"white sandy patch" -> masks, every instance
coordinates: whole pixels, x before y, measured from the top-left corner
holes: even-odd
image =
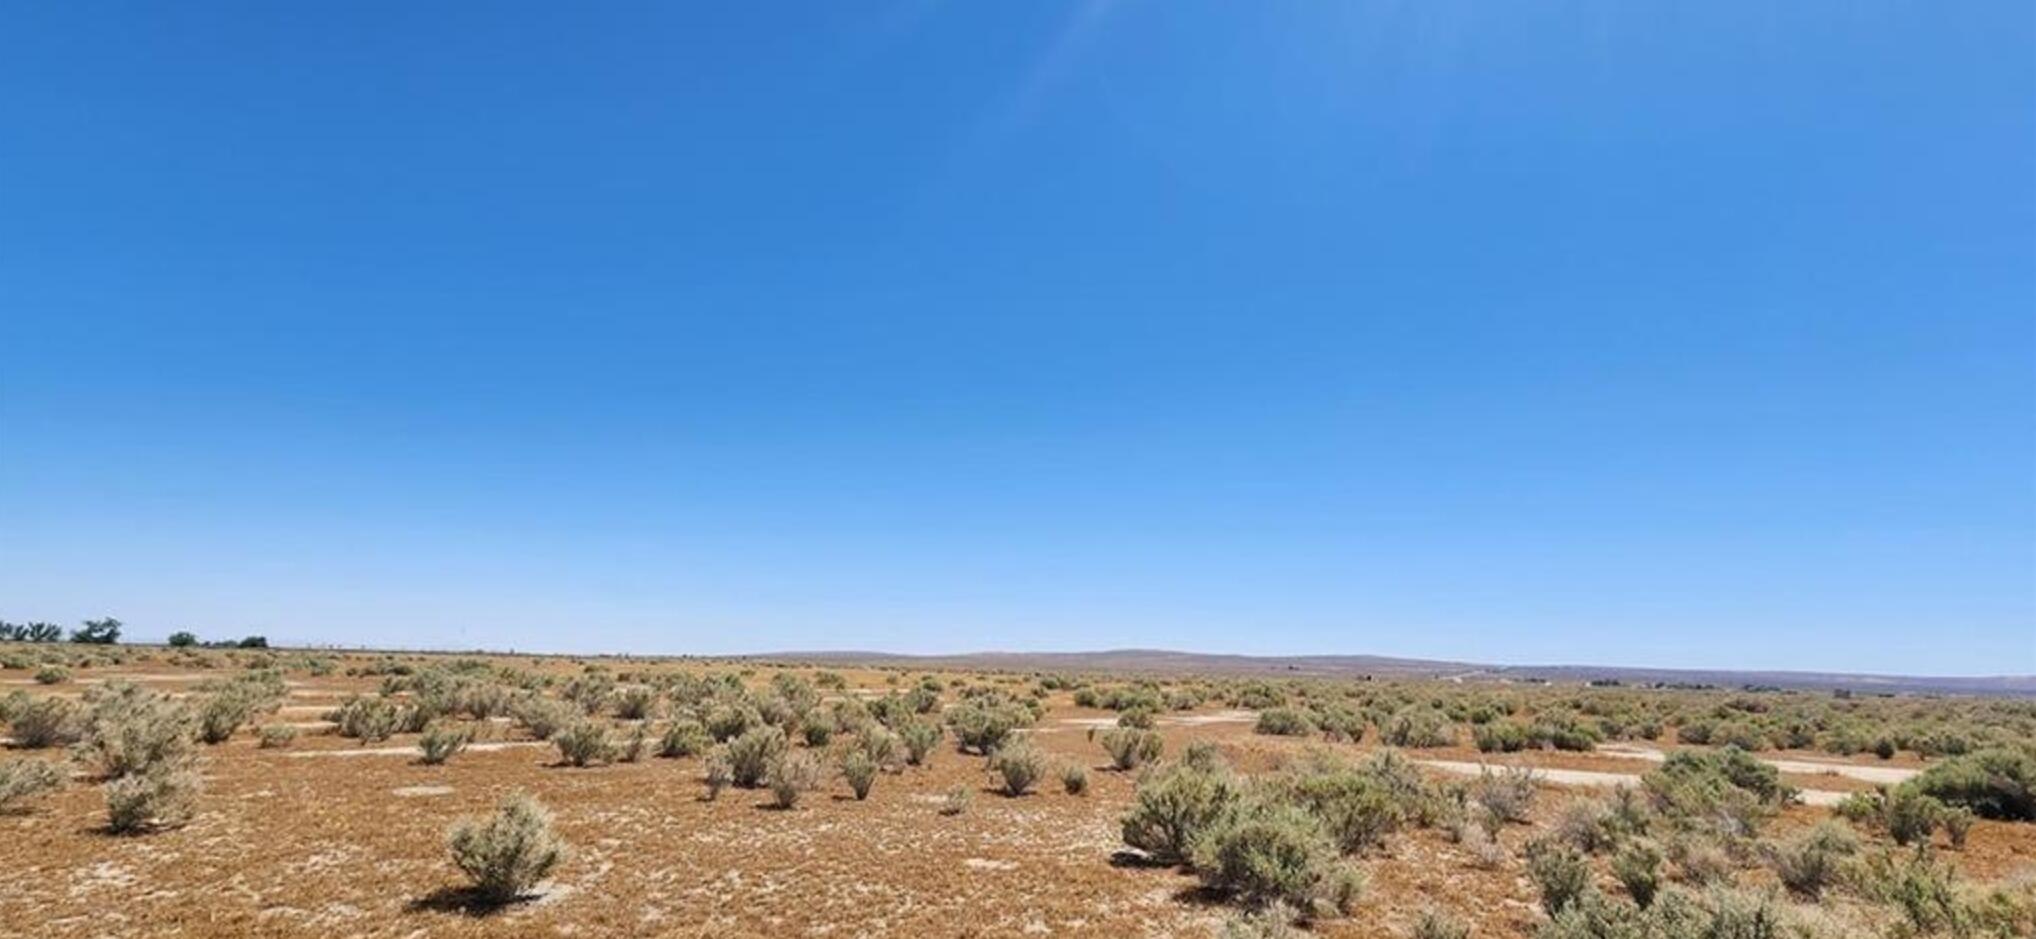
[[[449,786],[411,786],[392,789],[391,794],[398,797],[410,798],[421,797],[432,797],[452,794],[456,790]]]
[[[1874,766],[1814,760],[1766,758],[1756,754],[1755,757],[1782,772],[1803,775],[1835,775],[1878,784],[1898,784],[1916,776],[1920,771],[1913,768],[1892,766]],[[1667,758],[1664,751],[1648,747],[1622,744],[1608,744],[1598,748],[1596,752],[1609,756],[1653,762],[1662,762]]]
[[[1533,771],[1537,781],[1555,784],[1602,788],[1639,785],[1641,780],[1639,775],[1567,769],[1534,767]],[[1486,771],[1499,772],[1512,767],[1502,765],[1455,761],[1416,759],[1417,764],[1459,775],[1478,776]],[[1827,806],[1835,805],[1847,797],[1848,793],[1806,789],[1801,791],[1801,801],[1808,805]]]

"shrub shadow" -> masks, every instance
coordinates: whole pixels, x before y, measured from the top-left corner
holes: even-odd
[[[478,918],[492,916],[519,905],[536,899],[542,894],[526,894],[505,900],[492,899],[471,886],[446,886],[411,901],[406,906],[408,912],[428,912],[453,913]]]

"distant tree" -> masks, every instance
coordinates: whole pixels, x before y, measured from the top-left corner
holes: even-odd
[[[97,620],[86,620],[80,628],[72,631],[70,638],[72,642],[84,644],[115,644],[120,634],[122,622],[114,618],[108,617]]]
[[[265,637],[256,635],[250,635],[240,640],[237,644],[239,648],[250,649],[264,649],[268,648],[268,642]]]
[[[63,630],[55,624],[44,622],[27,623],[25,640],[31,642],[56,642],[62,638]]]
[[[0,619],[0,641],[26,641],[26,627],[22,625],[9,623]]]
[[[199,639],[190,631],[180,631],[172,634],[168,637],[168,643],[171,647],[184,648],[192,647],[199,644]]]

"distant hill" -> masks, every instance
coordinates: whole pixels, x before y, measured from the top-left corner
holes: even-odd
[[[1943,694],[2036,696],[2036,676],[1939,677],[1787,671],[1692,670],[1583,665],[1513,666],[1361,655],[1254,656],[1143,649],[1122,649],[1087,652],[982,652],[946,655],[911,655],[862,651],[798,651],[746,656],[751,659],[819,664],[1149,674],[1251,675],[1332,678],[1438,678],[1474,682],[1534,681],[1701,685],[1735,688],[1747,686],[1810,690],[1848,690],[1864,693]]]

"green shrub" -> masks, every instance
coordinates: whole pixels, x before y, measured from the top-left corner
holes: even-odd
[[[705,722],[705,728],[716,743],[727,742],[764,723],[762,717],[751,709],[729,705],[719,705],[709,710]]]
[[[1395,713],[1381,728],[1381,739],[1389,746],[1419,748],[1451,747],[1455,742],[1455,730],[1447,715],[1431,707],[1410,706]]]
[[[1944,804],[1917,788],[1904,785],[1889,791],[1883,804],[1883,825],[1890,836],[1899,846],[1928,842],[1945,809]]]
[[[467,748],[472,739],[472,730],[440,723],[434,723],[426,728],[419,740],[420,761],[428,765],[441,765]]]
[[[1526,853],[1528,874],[1539,890],[1543,908],[1552,917],[1557,916],[1590,890],[1590,869],[1584,856],[1573,847],[1557,839],[1543,838],[1529,843]]]
[[[712,744],[711,738],[700,722],[689,720],[675,720],[665,728],[660,738],[658,752],[660,756],[668,758],[680,758],[694,756],[706,751]]]
[[[1243,786],[1227,767],[1219,765],[1198,766],[1185,761],[1152,770],[1138,785],[1133,806],[1120,822],[1124,842],[1162,862],[1177,863],[1187,859],[1196,840],[1203,832],[1233,811],[1242,797]]]
[[[195,747],[195,723],[188,707],[166,695],[151,692],[127,682],[113,682],[86,692],[83,731],[78,750],[85,761],[96,765],[104,776],[120,777],[142,773],[160,765],[179,770],[190,760]]]
[[[1160,735],[1154,731],[1125,727],[1108,730],[1099,736],[1099,741],[1110,757],[1114,768],[1121,771],[1129,771],[1159,758],[1163,751],[1163,741]]]
[[[80,707],[68,698],[42,697],[25,704],[14,706],[9,721],[9,732],[15,746],[25,749],[39,749],[70,744],[78,740],[82,730]]]
[[[1781,782],[1778,771],[1735,746],[1713,751],[1680,750],[1669,755],[1661,765],[1643,776],[1642,785],[1657,811],[1672,820],[1687,820],[1726,817],[1751,830],[1774,808],[1794,799],[1795,790]]]
[[[208,696],[198,708],[198,736],[204,743],[214,745],[225,742],[253,715],[257,702],[248,695],[232,691],[225,691]]]
[[[522,896],[543,879],[564,857],[565,848],[552,830],[551,814],[530,796],[517,793],[504,801],[492,819],[463,821],[450,832],[448,846],[455,865],[473,881],[475,894],[485,902],[501,904]]]
[[[902,768],[901,743],[898,735],[878,724],[872,722],[866,725],[856,738],[855,748],[871,761],[879,769],[898,770]]]
[[[1469,939],[1470,934],[1469,927],[1453,917],[1430,910],[1425,910],[1417,920],[1411,932],[1411,939]]]
[[[1315,733],[1315,727],[1308,715],[1297,709],[1286,707],[1277,707],[1260,712],[1254,730],[1260,734],[1286,736],[1306,736]]]
[[[562,761],[576,767],[585,767],[598,762],[612,762],[618,754],[617,748],[610,736],[608,729],[596,720],[580,719],[556,733],[550,738],[560,754]]]
[[[294,742],[298,734],[297,728],[286,724],[268,724],[260,727],[257,732],[258,747],[265,749],[287,748]]]
[[[1407,813],[1398,794],[1378,777],[1334,760],[1324,759],[1304,763],[1270,782],[1270,789],[1280,799],[1300,807],[1319,820],[1343,853],[1365,852],[1381,846],[1387,836],[1405,824]]]
[[[973,790],[960,786],[950,789],[943,799],[940,814],[948,816],[963,814],[972,802]]]
[[[1819,898],[1824,890],[1838,879],[1846,862],[1858,851],[1858,841],[1850,832],[1837,824],[1828,822],[1818,825],[1787,842],[1773,847],[1769,853],[1770,863],[1782,884],[1792,893],[1811,900]]]
[[[51,685],[62,683],[71,679],[71,673],[69,669],[60,665],[51,664],[44,666],[35,672],[34,679],[38,684]]]
[[[1537,792],[1537,777],[1530,767],[1508,767],[1495,773],[1489,768],[1482,769],[1479,778],[1471,787],[1472,798],[1498,823],[1523,823],[1527,821]]]
[[[1659,891],[1661,883],[1661,867],[1664,859],[1661,850],[1649,842],[1636,840],[1626,843],[1612,858],[1610,864],[1612,874],[1626,890],[1638,906],[1644,908],[1650,905]]]
[[[943,737],[944,732],[941,726],[928,721],[914,719],[905,722],[897,729],[897,733],[905,749],[905,758],[907,763],[914,766],[923,765],[927,757],[939,744]]]
[[[1249,801],[1236,811],[1227,814],[1197,840],[1193,850],[1193,869],[1206,885],[1256,907],[1283,901],[1307,912],[1332,908],[1345,912],[1354,904],[1361,882],[1349,879],[1334,842],[1312,814],[1283,802]]]
[[[821,712],[813,712],[800,722],[800,732],[807,746],[813,748],[825,747],[830,741],[838,728],[832,715]]]
[[[763,783],[772,765],[788,748],[786,736],[780,728],[766,725],[752,728],[727,744],[727,752],[733,784],[745,788],[755,788]]]
[[[1088,774],[1086,768],[1076,763],[1069,763],[1062,766],[1060,772],[1060,777],[1065,793],[1072,795],[1082,795],[1086,793],[1088,786]]]
[[[131,834],[176,827],[188,822],[194,812],[200,781],[198,775],[185,766],[172,763],[157,763],[139,771],[116,777],[106,784],[104,791],[109,816],[108,829],[117,834]]]
[[[348,699],[331,715],[340,736],[357,739],[365,744],[385,740],[398,731],[402,718],[396,703],[386,698],[357,696]]]
[[[1592,799],[1581,799],[1564,806],[1554,825],[1554,834],[1586,854],[1596,854],[1609,850],[1618,840],[1612,811],[1602,802]]]
[[[2027,749],[1998,747],[1948,759],[1933,766],[1903,785],[1947,805],[1965,808],[1982,818],[2017,821],[2036,820],[2036,754]]]
[[[1025,794],[1045,775],[1047,764],[1044,754],[1028,740],[1020,739],[1006,744],[991,755],[988,767],[1001,778],[1003,789],[1006,795],[1015,797]]]
[[[793,809],[805,792],[815,790],[824,782],[826,771],[819,757],[809,750],[783,750],[773,760],[767,773],[767,784],[772,793],[774,805],[781,809]]]
[[[1013,703],[987,698],[969,700],[950,708],[947,715],[948,725],[953,728],[959,746],[965,752],[971,751],[986,755],[1002,746],[1018,728],[1028,725],[1031,721],[1030,711]]]
[[[726,747],[718,747],[709,753],[703,764],[703,781],[705,788],[704,796],[706,801],[714,801],[722,790],[732,783],[733,777],[732,765]]]
[[[1527,729],[1518,724],[1507,721],[1499,721],[1477,726],[1473,729],[1474,742],[1479,751],[1487,753],[1520,751],[1528,745]]]
[[[842,757],[841,768],[842,775],[849,785],[855,798],[859,801],[866,799],[879,772],[878,764],[861,750],[850,750]]]
[[[30,798],[61,788],[68,779],[63,765],[53,761],[38,759],[15,759],[0,762],[0,815],[13,810],[22,802]]]
[[[564,702],[534,694],[522,699],[512,706],[511,715],[514,721],[524,727],[536,740],[549,740],[561,730],[583,720],[576,708]]]
[[[616,690],[612,698],[616,715],[619,719],[637,721],[653,719],[656,715],[659,698],[655,689],[640,685],[632,685]]]

